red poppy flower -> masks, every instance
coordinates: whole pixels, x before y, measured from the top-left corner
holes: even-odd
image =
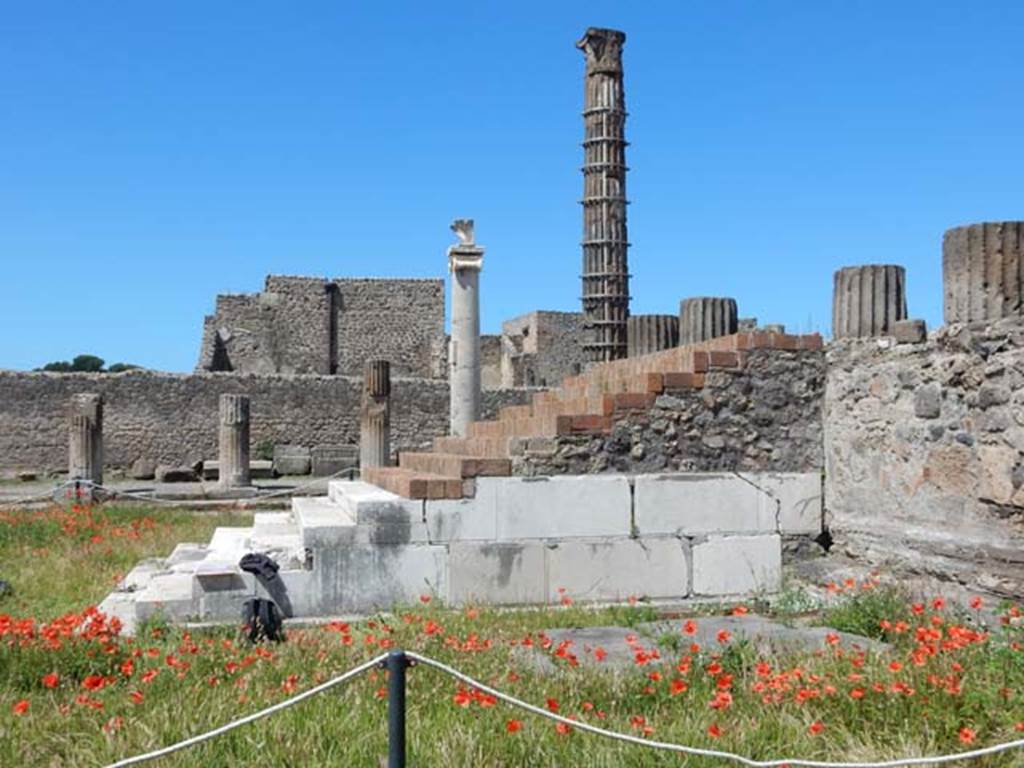
[[[506,724],[506,731],[509,733],[515,733],[519,732],[522,728],[522,721],[514,719],[509,719]]]
[[[731,633],[727,630],[723,629],[717,633],[717,639],[718,643],[723,644],[728,643],[731,637]]]
[[[556,699],[551,698],[547,698],[546,701],[547,708],[552,712],[559,712],[559,705]]]
[[[13,714],[19,716],[23,715],[30,709],[30,703],[27,699],[23,699],[16,702],[12,707]]]
[[[561,735],[567,735],[572,731],[571,727],[566,724],[558,721],[555,725],[556,732]]]
[[[969,744],[973,743],[976,737],[976,732],[970,728],[962,727],[958,733],[958,737],[961,742],[965,744]]]
[[[98,690],[103,688],[106,684],[105,678],[100,675],[95,674],[87,676],[83,681],[81,686],[89,690]]]
[[[825,730],[824,724],[820,721],[813,721],[808,728],[808,732],[812,735],[817,735]]]
[[[57,673],[50,673],[43,676],[41,680],[44,687],[52,689],[52,688],[56,688],[59,683],[59,677]]]
[[[684,624],[682,630],[684,634],[692,636],[696,634],[697,630],[697,623],[693,620],[687,620]]]
[[[707,731],[708,735],[712,738],[718,738],[723,734],[720,728],[717,724],[713,723],[708,727]]]

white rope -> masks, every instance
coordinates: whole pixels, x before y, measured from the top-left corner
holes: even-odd
[[[475,688],[511,705],[580,730],[616,740],[650,748],[733,761],[752,768],[781,768],[785,766],[801,766],[805,768],[900,768],[904,766],[933,765],[976,758],[1024,747],[1024,739],[950,755],[915,757],[873,762],[834,762],[787,758],[783,759],[756,760],[729,752],[655,741],[604,729],[557,714],[513,697],[476,680],[445,664],[413,652],[406,652],[408,658],[441,671]]]
[[[57,484],[47,491],[32,496],[18,497],[11,499],[0,497],[0,508],[7,506],[14,506],[48,499],[52,502],[55,494],[63,488],[73,485],[75,481],[69,480]]]
[[[147,753],[129,758],[110,764],[107,768],[122,768],[155,759],[188,748],[275,713],[299,703],[304,700],[321,693],[339,684],[368,671],[381,663],[387,658],[387,654],[382,654],[335,678],[262,710],[226,724],[206,733],[198,735],[166,747]]]

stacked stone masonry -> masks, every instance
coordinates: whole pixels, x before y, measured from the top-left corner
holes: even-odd
[[[264,292],[255,294],[218,296],[215,314],[205,318],[202,346],[197,371],[230,371],[240,373],[303,373],[361,375],[364,363],[371,358],[391,359],[396,376],[445,377],[444,281],[439,279],[324,279],[307,277],[267,276]]]
[[[829,345],[824,419],[828,523],[839,551],[866,563],[911,576],[935,578],[1014,598],[1024,593],[1024,381],[1024,327],[1018,318],[987,325],[951,325],[934,332],[925,344],[896,344],[889,340],[850,340]]]
[[[358,446],[362,377],[301,375],[173,374],[139,371],[111,374],[61,374],[0,371],[0,467],[62,473],[68,469],[68,404],[73,394],[95,392],[105,400],[104,429],[105,464],[108,469],[126,470],[138,460],[178,465],[216,458],[218,451],[218,403],[221,393],[247,394],[252,402],[251,445],[290,444],[298,446],[339,445]],[[392,379],[392,451],[428,447],[433,436],[447,434],[449,389],[445,380],[397,378]],[[483,392],[483,415],[496,414],[502,407],[526,402],[534,391],[526,389]]]

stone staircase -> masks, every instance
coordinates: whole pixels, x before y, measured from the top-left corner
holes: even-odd
[[[739,371],[742,367],[750,350],[815,350],[823,347],[820,334],[801,336],[759,331],[739,333],[635,358],[594,365],[582,374],[565,379],[560,387],[534,394],[530,404],[502,408],[497,419],[471,423],[467,437],[436,437],[431,452],[400,452],[398,467],[364,468],[362,479],[407,499],[456,499],[473,497],[475,478],[511,476],[512,457],[518,446],[532,439],[579,435],[607,435],[616,421],[630,413],[650,409],[660,394],[703,388],[709,371]]]

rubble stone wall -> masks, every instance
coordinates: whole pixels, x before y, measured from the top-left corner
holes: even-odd
[[[251,398],[251,443],[254,447],[267,442],[312,446],[320,444],[358,444],[362,377],[305,375],[173,374],[139,371],[116,374],[68,374],[0,372],[0,468],[66,472],[68,444],[67,409],[73,393],[100,392],[105,400],[105,461],[107,468],[126,468],[140,457],[173,464],[217,457],[218,403],[221,393],[245,394]],[[392,450],[428,447],[434,437],[447,434],[449,397],[447,381],[418,378],[394,378],[392,396]],[[485,418],[495,415],[500,407],[526,403],[531,390],[495,390],[482,393]]]
[[[714,370],[706,374],[704,388],[667,391],[656,398],[652,409],[625,414],[616,420],[609,436],[565,436],[532,440],[520,445],[514,464],[515,474],[528,475],[680,471],[751,471],[806,472],[819,471],[823,465],[822,406],[825,379],[824,354],[821,350],[805,351],[762,350],[749,352],[743,368]]]
[[[892,339],[848,340],[829,344],[825,412],[826,506],[832,536],[839,553],[901,573],[953,582],[1008,596],[1024,594],[1024,327],[1018,318],[981,326],[949,325],[931,334],[926,343],[896,345]]]

